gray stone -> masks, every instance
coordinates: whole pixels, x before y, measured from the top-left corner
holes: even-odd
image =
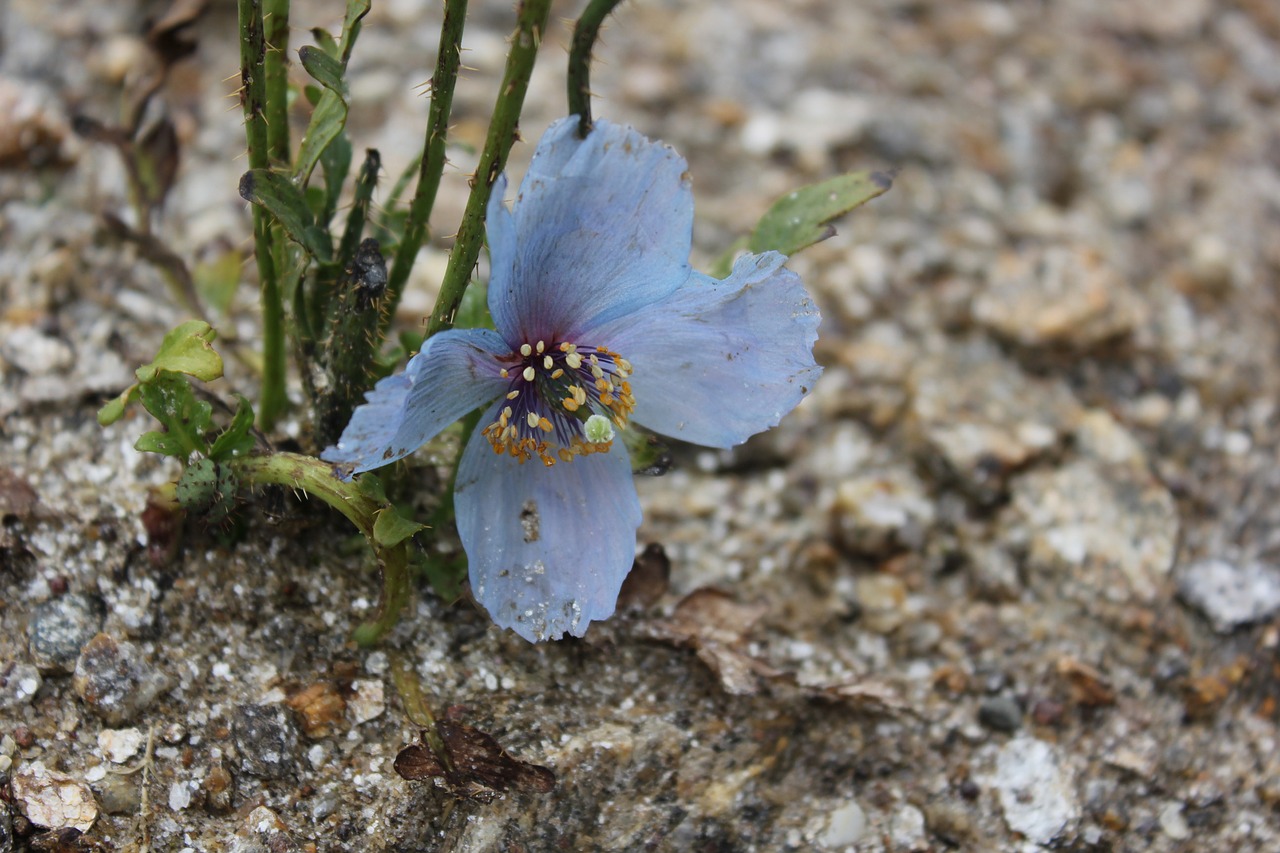
[[[1049,844],[1080,817],[1080,809],[1069,774],[1065,771],[1055,747],[1034,737],[1022,736],[1011,740],[999,750],[994,773],[986,780],[997,792],[999,801],[1009,828],[1038,844]]]
[[[915,806],[907,804],[900,807],[891,817],[889,829],[892,850],[906,852],[927,850],[929,846],[926,834],[924,814]]]
[[[68,673],[74,669],[82,647],[100,631],[104,620],[105,609],[100,599],[82,594],[68,594],[40,603],[34,610],[29,627],[29,648],[33,661],[43,672]]]
[[[867,819],[864,811],[856,801],[850,801],[832,810],[828,815],[826,827],[818,837],[819,844],[828,849],[837,849],[854,844],[862,838],[867,828]]]
[[[73,688],[90,709],[109,725],[116,726],[135,719],[172,685],[167,675],[150,664],[137,646],[127,642],[118,642],[108,634],[98,634],[85,645],[77,662],[73,679]]]
[[[293,774],[297,763],[298,729],[293,719],[284,708],[278,705],[242,705],[235,709],[231,722],[231,734],[241,769],[246,773],[266,779],[279,779]]]
[[[42,685],[42,679],[38,669],[33,665],[12,661],[0,662],[0,710],[9,710],[31,702]]]
[[[978,709],[978,719],[984,725],[994,730],[1004,732],[1014,732],[1021,726],[1022,718],[1022,709],[1016,701],[1008,697],[1002,696],[984,698]]]
[[[906,467],[898,467],[885,470],[861,473],[837,486],[832,513],[835,540],[844,548],[855,553],[878,554],[897,549],[919,549],[935,517],[933,504],[918,478]]]
[[[1176,580],[1180,596],[1188,603],[1203,613],[1219,633],[1228,633],[1240,627],[1263,619],[1280,610],[1280,568],[1256,562],[1233,563],[1219,559],[1207,559],[1192,563],[1177,572]]]

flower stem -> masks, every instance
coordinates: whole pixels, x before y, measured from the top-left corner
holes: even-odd
[[[265,430],[269,430],[283,409],[286,400],[285,383],[284,314],[275,260],[274,244],[278,236],[273,233],[267,211],[255,204],[252,209],[254,224],[255,255],[259,272],[263,317],[263,374],[261,396],[258,407],[258,423]],[[249,165],[251,169],[266,169],[270,163],[267,120],[267,91],[265,67],[266,48],[261,0],[237,0],[241,63],[241,97],[245,123]]]
[[[341,513],[359,529],[369,542],[380,564],[383,577],[383,591],[378,616],[355,629],[352,637],[360,646],[372,646],[393,627],[409,597],[408,539],[389,547],[380,546],[373,532],[377,514],[387,508],[381,502],[362,491],[357,483],[338,479],[329,464],[309,456],[283,452],[233,458],[225,464],[231,467],[238,482],[244,485],[276,485],[299,490],[321,500]]]
[[[473,182],[463,218],[426,331],[426,337],[451,326],[474,269],[484,238],[484,218],[494,182],[505,167],[508,154],[518,135],[518,121],[549,12],[550,0],[522,0],[517,10],[517,27],[513,36],[502,83],[496,102],[485,145]]]
[[[415,195],[411,203],[403,235],[393,260],[387,285],[388,299],[380,330],[385,333],[400,299],[411,268],[424,239],[446,161],[446,143],[452,103],[461,57],[461,44],[467,8],[467,0],[446,0],[436,67],[431,83],[431,103]]]
[[[592,50],[604,20],[623,0],[592,0],[575,24],[567,74],[569,114],[579,116],[578,136],[585,139],[592,126],[589,75]]]
[[[263,0],[263,22],[266,51],[263,61],[265,87],[268,160],[279,166],[288,166],[291,159],[288,114],[288,86],[289,0]]]

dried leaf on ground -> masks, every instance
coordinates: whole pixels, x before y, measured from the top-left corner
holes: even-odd
[[[492,736],[481,730],[451,718],[435,722],[436,739],[424,730],[420,741],[403,747],[397,755],[393,765],[396,773],[408,781],[435,780],[456,797],[488,802],[504,791],[547,793],[555,787],[555,775],[548,768],[516,759],[504,750]]]

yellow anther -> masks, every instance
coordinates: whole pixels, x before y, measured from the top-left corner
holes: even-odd
[[[535,412],[527,413],[526,420],[530,428],[534,428],[539,426],[540,418]]]
[[[506,395],[506,399],[514,399],[519,396],[520,392],[519,390],[513,390]]]
[[[553,369],[554,365],[554,361],[551,355],[545,355],[543,361],[544,370],[545,369],[549,371]]]
[[[538,418],[537,425],[536,423],[537,428],[544,432],[550,432],[553,428],[552,423],[545,417]]]
[[[536,347],[537,353],[542,354],[545,349],[545,343],[542,341],[538,341]]]
[[[570,351],[565,358],[565,363],[572,369],[577,370],[583,365],[583,357],[574,351]]]
[[[527,357],[532,354],[532,347],[526,343],[521,345],[520,350],[521,356]]]
[[[557,368],[551,374],[551,379],[558,379],[564,375],[563,369]]]
[[[524,368],[522,375],[525,381],[531,382],[534,380],[536,373],[535,369],[531,365]]]
[[[562,400],[562,405],[565,410],[569,412],[575,412],[579,409],[580,405],[573,397],[567,397]]]
[[[504,368],[500,370],[500,378],[509,378],[509,373],[507,369]]]

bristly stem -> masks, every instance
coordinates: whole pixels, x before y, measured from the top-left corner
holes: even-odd
[[[426,331],[426,337],[451,326],[468,284],[484,240],[484,218],[494,183],[505,167],[509,152],[518,135],[518,121],[548,16],[551,0],[522,0],[517,10],[517,27],[513,36],[502,83],[496,102],[486,141],[473,182],[463,218]]]
[[[247,486],[276,485],[301,491],[324,502],[340,512],[359,529],[373,548],[383,573],[383,594],[378,616],[356,628],[353,638],[361,646],[372,646],[393,627],[409,597],[411,587],[408,563],[408,539],[388,547],[380,545],[375,534],[378,513],[387,507],[362,490],[357,482],[337,479],[330,465],[315,458],[292,453],[278,452],[269,454],[238,457],[228,461],[237,481]]]
[[[578,137],[585,138],[592,127],[591,102],[589,74],[593,48],[604,20],[623,0],[592,0],[575,24],[567,74],[569,114],[579,116]]]
[[[260,280],[263,320],[263,371],[261,397],[258,406],[258,425],[268,431],[282,411],[286,402],[285,381],[284,315],[273,249],[273,235],[268,214],[261,206],[253,205],[252,210],[254,225],[255,253]],[[238,20],[240,39],[242,99],[250,169],[266,169],[270,165],[267,120],[267,91],[265,69],[266,45],[263,24],[261,0],[238,0]]]
[[[446,163],[446,143],[452,103],[461,57],[461,44],[467,9],[467,0],[445,0],[443,21],[435,71],[431,83],[431,98],[428,121],[415,194],[411,203],[403,235],[393,260],[388,279],[386,309],[381,326],[384,332],[394,314],[415,259],[425,237],[428,223]]]
[[[290,137],[288,117],[288,59],[289,37],[289,0],[263,0],[263,22],[266,51],[264,58],[264,71],[266,91],[266,114],[268,153],[269,160],[273,165],[287,167],[291,160]]]

